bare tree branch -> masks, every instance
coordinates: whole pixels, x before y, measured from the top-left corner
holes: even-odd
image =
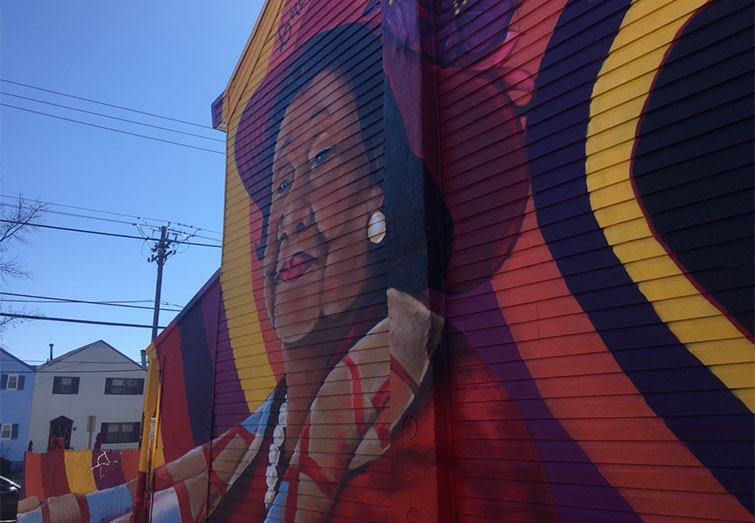
[[[13,239],[25,243],[25,234],[29,231],[29,227],[39,223],[47,207],[46,204],[39,201],[30,201],[19,197],[17,205],[11,205],[3,204],[3,208],[0,212],[0,216],[4,220],[0,226],[0,252],[7,250],[6,242]]]
[[[5,281],[9,279],[27,278],[31,275],[17,256],[11,257],[6,256],[10,245],[15,242],[26,243],[28,234],[35,230],[35,225],[39,224],[48,206],[40,201],[27,200],[19,196],[17,204],[8,204],[0,203],[0,280]],[[23,322],[16,317],[0,317],[0,331],[11,324]],[[29,313],[25,310],[12,310],[0,301],[0,311],[18,313]]]

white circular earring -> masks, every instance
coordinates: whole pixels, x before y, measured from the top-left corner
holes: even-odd
[[[380,244],[384,239],[386,232],[386,227],[385,216],[381,211],[377,211],[370,215],[368,222],[367,235],[370,241],[375,244]]]

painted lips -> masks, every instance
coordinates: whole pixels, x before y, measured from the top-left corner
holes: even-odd
[[[293,256],[283,263],[278,273],[278,279],[285,282],[290,282],[302,276],[309,271],[311,267],[319,263],[317,259],[306,253],[300,252],[293,255]]]

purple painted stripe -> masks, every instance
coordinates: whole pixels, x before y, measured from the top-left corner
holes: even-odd
[[[218,424],[227,427],[233,424],[243,422],[250,414],[235,365],[222,365],[222,379],[219,375],[220,368],[216,368],[216,386],[213,399],[215,418],[213,422],[216,434]],[[233,361],[233,353],[230,340],[224,300],[221,291],[218,327],[216,361]],[[233,404],[233,412],[224,411],[223,405],[218,404],[218,395],[222,395],[222,404]],[[222,421],[218,417],[222,415]]]
[[[126,479],[122,469],[120,452],[117,450],[100,450],[92,450],[92,472],[97,490],[102,490],[114,487],[126,483]]]
[[[224,98],[225,92],[222,92],[211,105],[212,125],[214,129],[224,130],[222,119],[223,105]]]
[[[601,509],[627,515],[629,521],[640,521],[618,491],[609,484],[579,446],[556,420],[539,394],[536,385],[518,351],[500,310],[493,290],[488,281],[484,286],[471,291],[476,295],[475,299],[483,312],[477,315],[458,316],[453,325],[462,332],[472,347],[498,347],[497,351],[489,349],[478,353],[502,383],[517,379],[516,387],[505,385],[510,396],[515,403],[539,452],[549,479],[552,496],[561,522],[574,520],[574,507],[591,507],[595,505],[596,490],[600,491]],[[447,307],[450,315],[463,307],[463,301],[469,298],[464,294],[447,296]],[[551,440],[555,435],[560,440],[556,454]],[[579,466],[565,466],[565,462],[579,462]],[[485,328],[477,329],[482,324]]]

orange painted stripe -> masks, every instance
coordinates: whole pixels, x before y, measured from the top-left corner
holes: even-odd
[[[139,465],[140,455],[138,450],[128,450],[121,453],[121,465],[124,477],[127,482],[137,477]]]
[[[36,496],[40,498],[44,498],[44,490],[42,481],[41,464],[42,455],[40,454],[27,452],[25,455],[24,480],[24,494],[26,498]]]
[[[586,313],[569,315],[570,330],[579,333],[580,345],[551,343],[549,357],[543,358],[536,348],[537,342],[519,343],[533,338],[532,326],[527,323],[510,322],[510,331],[526,364],[530,368],[539,391],[555,418],[569,421],[564,427],[579,444],[604,477],[617,489],[638,514],[658,514],[659,502],[651,496],[639,495],[635,491],[622,488],[627,483],[626,470],[607,465],[606,461],[626,463],[644,463],[643,453],[649,449],[644,445],[615,445],[609,457],[603,453],[604,448],[591,442],[594,419],[615,417],[618,407],[633,417],[635,421],[624,428],[625,440],[629,442],[656,441],[660,437],[668,442],[664,444],[667,463],[678,468],[666,469],[663,476],[647,475],[644,488],[662,493],[670,489],[676,490],[690,487],[690,470],[684,467],[695,467],[695,491],[716,494],[716,514],[718,518],[736,520],[751,520],[751,516],[735,497],[731,496],[665,424],[649,422],[657,417],[602,341]],[[518,245],[541,245],[543,241],[532,212],[528,212],[522,227],[523,233],[514,251],[492,283],[504,316],[509,322],[509,312],[519,304],[511,301],[507,288],[519,286],[519,271],[530,272],[534,264],[548,275],[558,271],[556,264],[546,249],[519,250]],[[612,380],[604,383],[603,394],[592,398],[589,404],[559,399],[569,395],[568,380],[537,379],[537,375],[577,376],[584,374],[588,372],[614,376]],[[565,301],[575,301],[562,277],[540,282],[541,300],[568,296]],[[664,513],[693,517],[697,514],[684,496],[663,496]],[[533,205],[530,199],[526,210],[532,211]],[[573,312],[575,304],[569,304],[567,309]],[[579,354],[578,358],[564,357]]]

